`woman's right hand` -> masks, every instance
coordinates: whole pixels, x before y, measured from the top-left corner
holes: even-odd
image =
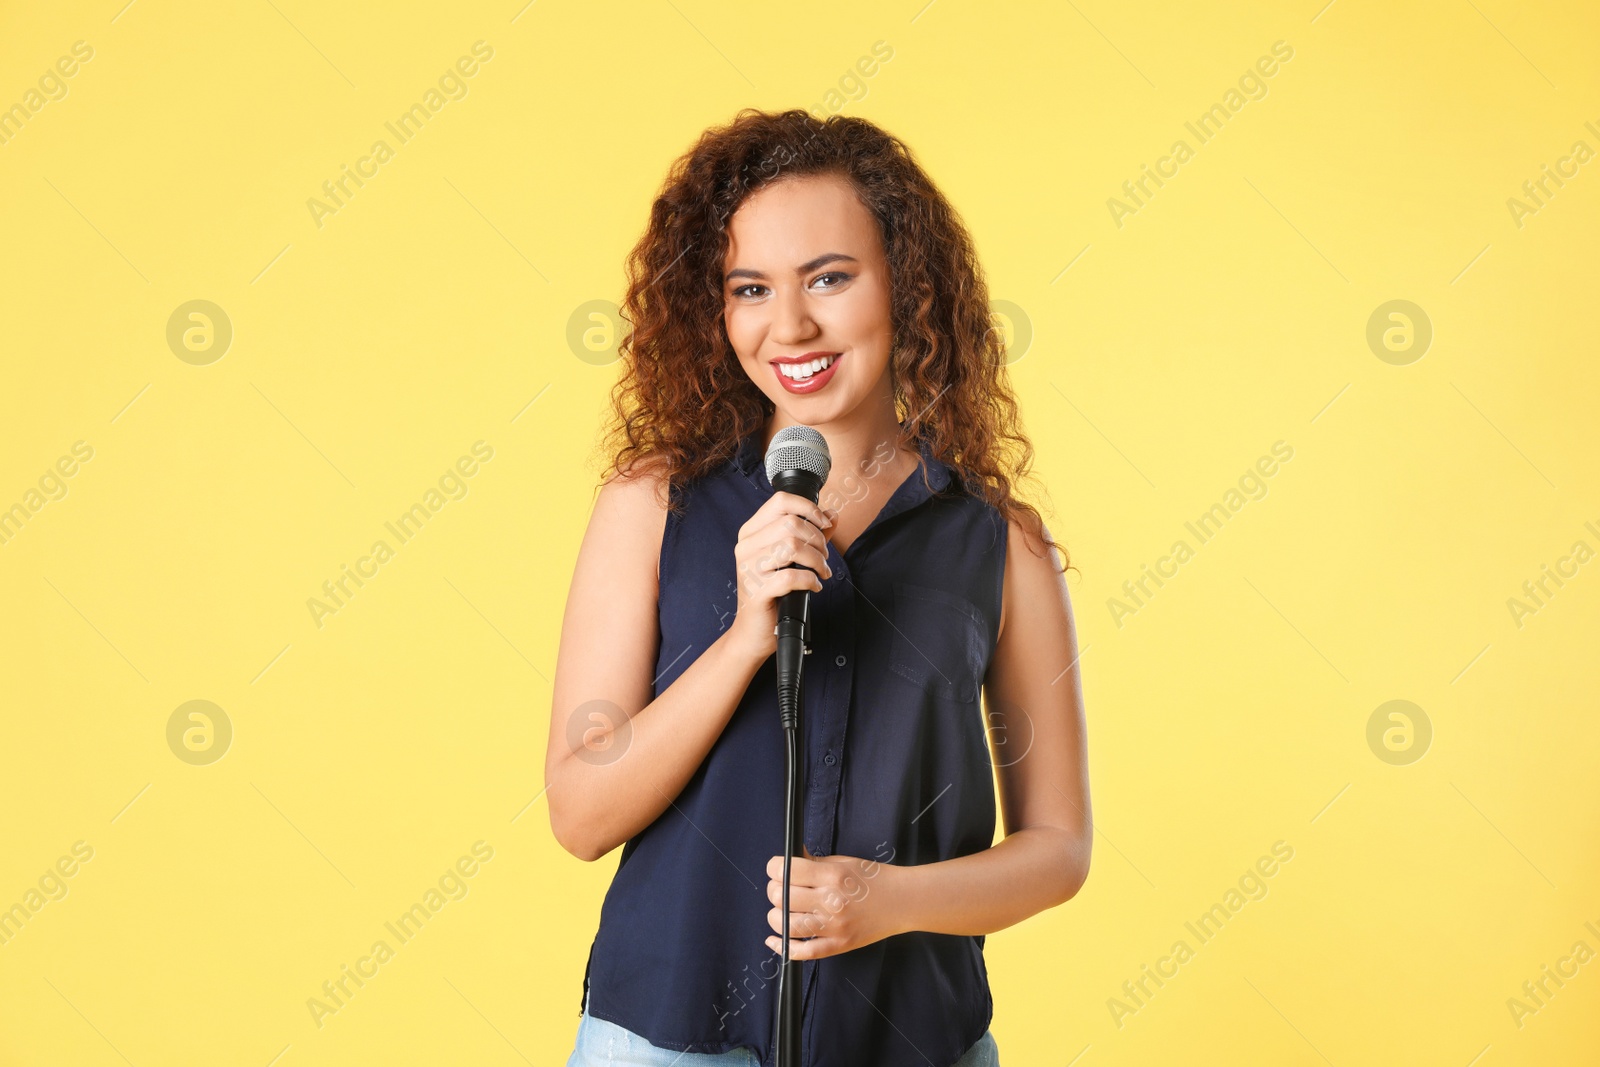
[[[737,633],[741,644],[762,661],[776,651],[777,599],[793,590],[821,591],[822,583],[817,576],[832,577],[827,561],[827,529],[833,524],[818,505],[799,495],[776,491],[739,530],[735,551],[738,600],[737,614],[730,630]]]

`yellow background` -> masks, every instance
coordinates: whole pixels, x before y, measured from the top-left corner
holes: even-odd
[[[709,2],[345,4],[107,2],[5,6],[0,18],[0,107],[18,102],[79,39],[95,53],[0,150],[4,220],[0,507],[20,503],[77,440],[94,453],[0,550],[4,629],[1,908],[20,901],[78,840],[94,854],[0,951],[0,1064],[564,1063],[575,1029],[585,956],[617,855],[586,866],[554,843],[540,789],[561,610],[592,496],[593,442],[615,367],[582,358],[566,338],[576,308],[621,297],[621,264],[671,159],[742,106],[833,108],[872,119],[907,141],[974,231],[995,297],[1022,309],[1033,339],[1012,367],[1056,533],[1073,552],[1096,828],[1093,870],[1076,900],[989,938],[997,1041],[1007,1064],[1546,1064],[1592,1063],[1600,1028],[1600,962],[1591,961],[1519,1028],[1506,1002],[1600,926],[1595,648],[1600,562],[1589,562],[1519,627],[1506,602],[1600,525],[1594,306],[1600,162],[1589,162],[1519,228],[1506,202],[1600,125],[1595,13],[1588,5],[1471,2],[1185,5],[911,3],[733,8]],[[1295,455],[1137,614],[1117,622],[1107,604],[1280,439]],[[306,205],[480,39],[494,58],[320,228]],[[494,857],[320,1029],[306,1005],[479,840]],[[1294,58],[1120,228],[1106,205],[1279,40]],[[1107,1005],[1280,840],[1295,857],[1135,1014],[1116,1023]],[[494,456],[320,628],[306,606],[481,439]],[[1368,317],[1396,298],[1423,308],[1434,336],[1422,359],[1391,366],[1366,344]],[[223,308],[234,336],[221,360],[193,366],[167,345],[168,318],[197,298]],[[223,759],[191,766],[167,743],[168,720],[188,700],[214,701],[234,731]],[[1368,718],[1396,698],[1421,707],[1434,733],[1422,759],[1394,766],[1367,745]],[[854,83],[846,76],[881,40],[894,55]]]

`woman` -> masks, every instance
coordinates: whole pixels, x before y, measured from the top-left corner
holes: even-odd
[[[1035,510],[1010,492],[1030,462],[970,237],[903,144],[860,118],[748,111],[705,135],[673,168],[629,263],[626,337],[606,452],[610,465],[578,557],[563,623],[546,771],[551,827],[563,847],[589,861],[624,846],[586,969],[574,1066],[774,1064],[786,754],[775,692],[776,600],[790,590],[809,589],[812,643],[803,680],[802,842],[791,865],[790,955],[801,962],[803,1060],[807,1065],[996,1065],[983,937],[1073,897],[1087,876],[1092,835],[1074,621],[1055,545]],[[773,490],[761,460],[775,432],[800,423],[823,433],[833,462],[819,503]],[[1007,836],[994,844],[996,778]],[[979,687],[987,699],[991,757]]]

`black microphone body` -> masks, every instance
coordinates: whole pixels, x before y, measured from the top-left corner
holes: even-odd
[[[779,600],[775,633],[777,637],[776,663],[781,721],[785,729],[797,727],[799,718],[799,689],[803,666],[803,655],[810,647],[809,606],[810,590],[800,589],[785,593]],[[805,497],[815,503],[819,500],[822,481],[814,472],[799,469],[780,471],[773,480],[774,490]],[[786,567],[802,567],[796,563],[790,563]]]

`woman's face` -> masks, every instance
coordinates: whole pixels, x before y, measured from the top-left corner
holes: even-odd
[[[809,176],[770,184],[748,197],[730,219],[728,252],[724,265],[724,318],[727,334],[746,374],[793,423],[816,426],[834,423],[856,411],[863,401],[886,402],[891,420],[895,417],[889,374],[891,340],[889,275],[878,223],[842,177]]]

